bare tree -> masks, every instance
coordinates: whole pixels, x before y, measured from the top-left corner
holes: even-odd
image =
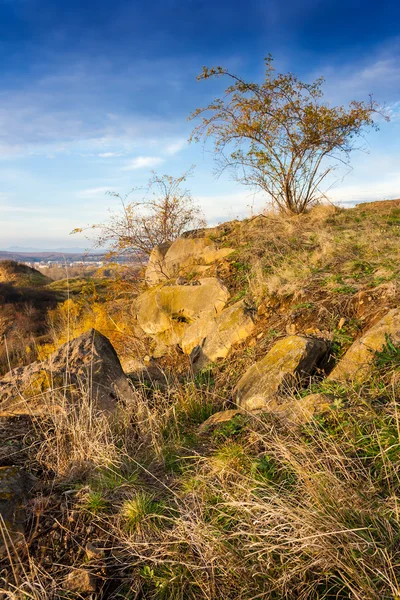
[[[139,200],[130,200],[131,194],[139,190],[134,189],[124,197],[115,193],[109,193],[120,201],[120,209],[112,214],[108,222],[93,225],[85,229],[95,230],[97,234],[94,244],[98,248],[107,248],[111,257],[123,256],[137,259],[144,255],[148,255],[155,246],[168,242],[172,242],[188,230],[204,227],[206,223],[200,207],[196,206],[188,189],[183,186],[187,178],[192,172],[193,168],[176,178],[168,175],[159,175],[154,172],[148,183],[144,196]],[[72,233],[81,232],[84,230],[77,228]]]
[[[226,77],[232,80],[222,99],[218,98],[206,107],[197,109],[188,119],[202,117],[201,123],[194,129],[190,140],[213,138],[219,171],[233,167],[239,181],[265,192],[280,209],[292,213],[301,213],[322,196],[320,185],[338,161],[348,163],[351,153],[356,147],[356,140],[370,127],[378,128],[373,120],[374,113],[382,112],[371,96],[368,102],[352,101],[348,108],[341,106],[330,106],[323,101],[322,85],[325,79],[320,78],[311,84],[303,83],[293,74],[276,74],[272,64],[272,56],[265,58],[265,81],[261,84],[248,82],[220,67],[210,69],[205,67],[198,79],[208,79],[212,77]]]

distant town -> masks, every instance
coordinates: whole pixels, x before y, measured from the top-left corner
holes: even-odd
[[[73,252],[45,251],[17,251],[12,250],[10,251],[0,251],[0,261],[14,261],[23,264],[40,271],[48,277],[54,280],[59,280],[68,277],[91,277],[100,269],[103,275],[111,276],[111,272],[109,267],[112,267],[108,256],[104,253],[87,253],[83,252],[77,253]],[[117,264],[121,267],[126,267],[130,269],[135,269],[142,264],[142,260],[136,254],[136,257],[130,256],[114,257],[112,262]]]
[[[52,267],[70,267],[87,266],[91,266],[100,267],[107,263],[103,260],[82,260],[80,259],[74,260],[70,258],[68,260],[62,261],[54,259],[46,260],[32,261],[22,260],[18,261],[28,266],[33,268],[40,269],[44,269]]]

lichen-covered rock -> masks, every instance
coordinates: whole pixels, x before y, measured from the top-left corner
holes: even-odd
[[[282,404],[277,408],[276,412],[278,416],[282,416],[289,421],[298,424],[305,424],[311,421],[315,415],[322,413],[328,410],[332,402],[333,398],[326,394],[320,393],[316,393],[297,399],[292,399]]]
[[[250,367],[239,381],[234,391],[234,398],[236,403],[240,408],[248,410],[270,409],[274,410],[280,403],[278,396],[291,388],[303,378],[309,376],[327,351],[327,345],[323,340],[295,335],[284,338],[277,342],[262,360]]]
[[[367,378],[370,372],[375,353],[381,351],[386,342],[387,335],[395,345],[400,344],[400,309],[394,309],[389,312],[363,335],[353,343],[344,356],[339,362],[330,374],[328,378],[337,382],[354,381],[361,382]]]
[[[7,555],[7,549],[11,550],[13,546],[24,539],[25,505],[26,499],[30,491],[34,487],[35,479],[31,475],[14,466],[5,466],[0,468],[0,513],[5,530],[0,538],[0,557]]]
[[[187,354],[192,353],[192,366],[196,372],[209,364],[218,360],[226,358],[233,345],[247,338],[253,330],[255,325],[252,311],[246,307],[244,301],[240,301],[225,309],[212,320],[199,320],[186,329],[183,337],[181,346],[183,351]]]
[[[216,278],[205,278],[200,280],[194,285],[165,285],[150,289],[136,299],[136,312],[139,325],[149,335],[158,336],[162,334],[163,342],[167,345],[174,343],[179,343],[187,327],[196,321],[202,319],[207,321],[212,320],[222,311],[229,297],[229,293],[226,287]]]
[[[171,244],[169,248],[161,247],[155,248],[150,257],[149,263],[146,272],[146,280],[152,285],[175,277],[183,271],[199,265],[209,265],[227,256],[235,250],[231,248],[224,248],[218,249],[211,239],[205,237],[203,238],[180,238]]]
[[[92,329],[64,345],[51,355],[47,361],[34,363],[13,370],[0,380],[0,415],[5,416],[24,414],[46,414],[51,406],[57,409],[57,401],[54,406],[54,400],[58,392],[62,397],[65,393],[70,397],[77,395],[84,390],[95,402],[99,409],[112,413],[117,405],[117,399],[128,401],[133,400],[134,392],[122,370],[117,354],[108,339],[96,330]]]

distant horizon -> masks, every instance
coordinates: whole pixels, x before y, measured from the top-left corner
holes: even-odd
[[[57,245],[50,247],[41,246],[39,241],[37,246],[21,246],[17,244],[8,246],[7,247],[3,246],[0,247],[0,252],[21,253],[37,252],[40,253],[52,252],[57,253],[80,254],[102,254],[108,252],[107,248],[99,248],[93,249],[87,247],[65,246],[57,247]],[[400,199],[400,188],[399,193],[390,197],[383,197],[378,199],[374,199],[374,194],[370,192],[366,198],[361,200],[351,200],[339,202],[329,202],[332,204],[341,208],[349,209],[361,204],[373,202],[382,202]],[[208,222],[207,227],[213,227],[224,222],[222,219],[209,224]],[[253,215],[248,215],[248,217],[261,213],[264,207],[259,206],[260,211],[254,211]],[[232,216],[228,215],[226,221],[233,220]]]
[[[54,247],[50,248],[42,247],[32,247],[11,246],[7,247],[0,247],[0,251],[3,252],[17,253],[42,252],[72,253],[81,254],[85,253],[96,254],[101,254],[107,251],[105,250],[91,250],[86,248],[80,247]]]

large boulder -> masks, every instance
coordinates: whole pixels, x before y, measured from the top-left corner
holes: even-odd
[[[83,393],[88,393],[101,411],[113,412],[117,405],[118,399],[128,401],[134,399],[134,392],[122,370],[117,354],[108,339],[96,330],[92,329],[82,335],[63,345],[44,362],[35,362],[27,366],[14,369],[0,380],[0,416],[24,414],[42,414],[49,410],[49,406],[54,404],[54,398],[58,396],[78,396]]]
[[[0,558],[5,556],[16,544],[24,539],[25,525],[25,503],[28,495],[35,483],[34,477],[14,466],[4,466],[0,468],[0,513],[3,525],[2,530],[2,535],[0,541]]]
[[[199,320],[211,321],[223,310],[229,297],[229,292],[219,279],[213,278],[204,278],[192,285],[166,285],[153,288],[140,295],[136,300],[136,312],[139,325],[147,334],[161,338],[166,345],[176,344],[180,343],[185,330],[189,325]]]
[[[337,382],[354,381],[361,382],[367,378],[370,372],[375,353],[381,351],[386,342],[388,336],[395,345],[400,344],[400,309],[394,309],[389,312],[372,327],[361,337],[354,342],[330,374],[328,378]]]
[[[237,405],[242,409],[249,410],[269,409],[274,410],[279,404],[279,396],[283,393],[288,391],[305,377],[310,375],[327,351],[327,344],[321,339],[293,335],[278,341],[271,349],[264,358],[249,368],[239,381],[234,391],[234,398]]]
[[[125,371],[136,388],[139,387],[155,387],[162,390],[166,390],[169,382],[168,373],[161,368],[154,359],[148,357],[149,360],[142,361],[136,358],[132,358],[126,361],[123,366]]]
[[[151,285],[176,277],[184,270],[188,271],[192,267],[209,265],[227,256],[235,250],[231,248],[224,248],[218,249],[211,239],[205,237],[203,238],[179,238],[168,247],[165,245],[156,247],[151,254],[146,271],[146,281]]]
[[[165,271],[164,273],[165,266],[164,262],[165,256],[167,252],[171,245],[172,244],[168,242],[163,244],[156,246],[152,251],[150,255],[148,264],[146,270],[145,277],[146,281],[150,286],[155,285],[161,281],[167,278]]]
[[[240,301],[225,309],[213,319],[197,321],[187,328],[183,336],[181,346],[183,351],[187,354],[192,354],[192,366],[196,372],[209,364],[218,360],[226,358],[233,345],[247,338],[253,330],[255,325],[253,315],[253,311],[247,308],[244,301]]]
[[[154,287],[138,296],[135,301],[134,306],[134,311],[136,315],[138,323],[142,330],[149,335],[155,335],[164,332],[171,328],[173,319],[171,311],[164,310],[166,295],[162,287]],[[160,302],[160,297],[162,300],[162,305]]]

